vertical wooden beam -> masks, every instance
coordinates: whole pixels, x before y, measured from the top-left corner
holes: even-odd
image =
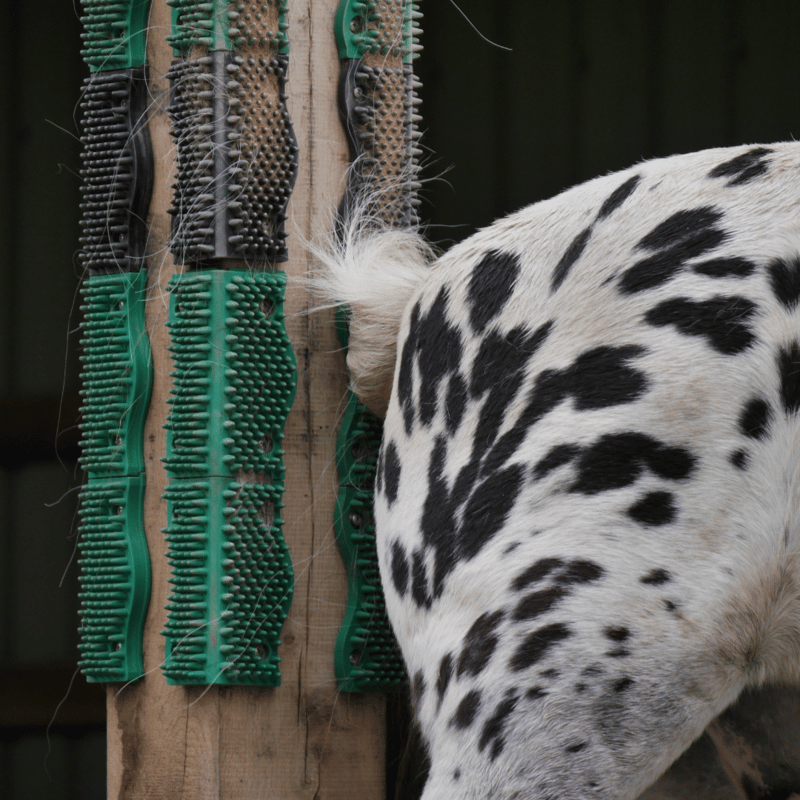
[[[147,315],[154,365],[154,388],[145,433],[148,486],[145,501],[146,524],[152,567],[153,588],[145,635],[145,677],[132,684],[108,689],[108,797],[117,800],[282,799],[379,800],[384,796],[385,709],[383,696],[338,693],[332,651],[346,600],[346,576],[333,535],[332,518],[336,481],[334,458],[335,431],[344,403],[344,367],[330,314],[306,314],[311,302],[305,287],[291,278],[306,275],[310,260],[302,244],[326,230],[342,191],[348,155],[335,104],[339,67],[332,26],[338,0],[292,0],[290,7],[289,109],[300,149],[300,171],[289,207],[289,262],[283,266],[291,279],[286,300],[287,327],[298,363],[298,394],[286,427],[284,534],[292,555],[296,580],[293,604],[281,638],[281,688],[168,686],[161,671],[169,573],[163,529],[166,525],[165,473],[160,460],[166,448],[165,423],[169,382],[166,283],[176,270],[168,250],[170,188],[174,178],[174,149],[168,133],[166,72],[172,57],[166,41],[171,13],[164,0],[153,0],[148,43],[152,100],[150,127],[155,155],[155,192],[151,209],[150,286]]]

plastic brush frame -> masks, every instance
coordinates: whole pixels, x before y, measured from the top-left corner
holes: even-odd
[[[84,1],[84,56],[92,72],[85,82],[82,103],[81,236],[79,258],[85,277],[82,287],[82,379],[81,464],[88,478],[82,489],[79,514],[80,588],[80,667],[89,682],[129,681],[143,674],[142,634],[150,593],[150,566],[143,522],[144,468],[143,445],[145,419],[152,385],[151,358],[144,313],[147,284],[145,265],[147,238],[146,220],[152,185],[152,155],[146,126],[147,72],[144,63],[148,1],[111,2],[105,0]]]
[[[169,70],[171,88],[170,113],[178,157],[178,172],[171,212],[173,216],[170,246],[178,263],[208,263],[218,259],[238,259],[259,267],[287,260],[285,224],[287,203],[296,179],[298,164],[297,145],[288,111],[285,85],[288,66],[287,0],[245,0],[235,4],[224,1],[173,0],[173,32],[169,38],[177,58]]]
[[[413,57],[419,51],[417,22],[420,17],[416,3],[405,0],[374,2],[341,0],[335,20],[335,32],[341,63],[339,90],[339,113],[347,134],[352,164],[347,189],[339,211],[340,220],[346,222],[353,202],[370,198],[369,213],[386,226],[412,226],[417,224],[418,155],[417,83],[412,70]],[[373,514],[375,475],[383,424],[351,394],[337,440],[337,464],[340,484],[335,517],[336,536],[347,569],[349,589],[347,607],[335,648],[335,668],[340,691],[391,691],[398,688],[406,673],[387,617],[378,565]],[[347,345],[347,316],[340,312],[338,322],[342,345]]]
[[[282,303],[286,277],[282,272],[218,271],[185,273],[172,278],[170,308],[174,386],[170,402],[166,464],[170,480],[167,492],[169,525],[166,530],[173,584],[168,610],[165,674],[169,683],[280,685],[278,639],[293,593],[293,571],[279,516],[285,473],[282,457],[283,428],[296,391],[296,364],[285,329]]]

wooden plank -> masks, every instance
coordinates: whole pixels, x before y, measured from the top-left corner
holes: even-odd
[[[333,669],[333,645],[346,601],[345,573],[333,538],[332,517],[335,482],[334,451],[335,427],[344,396],[343,364],[330,315],[307,316],[310,299],[302,285],[291,284],[286,299],[287,327],[297,357],[299,385],[296,402],[288,420],[285,439],[287,480],[283,526],[296,574],[294,601],[281,639],[282,686],[274,690],[245,687],[192,688],[167,686],[159,667],[164,655],[163,629],[169,576],[162,530],[166,525],[165,474],[160,462],[167,441],[163,430],[169,386],[166,328],[167,310],[164,287],[175,269],[166,248],[173,148],[168,136],[166,71],[171,55],[164,41],[171,13],[163,0],[155,1],[151,12],[149,53],[153,106],[150,125],[156,157],[156,192],[151,211],[151,288],[147,312],[156,379],[145,434],[148,486],[145,502],[147,533],[153,567],[153,589],[145,636],[145,678],[127,687],[109,687],[108,797],[121,799],[274,798],[381,798],[384,793],[384,702],[381,696],[341,695],[336,688]],[[290,206],[290,260],[284,267],[290,276],[306,274],[309,259],[301,243],[327,228],[342,189],[348,154],[335,103],[339,67],[332,34],[335,0],[291,2],[290,111],[300,147],[300,173]]]

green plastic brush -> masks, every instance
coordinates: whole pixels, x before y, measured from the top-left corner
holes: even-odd
[[[152,157],[145,122],[147,84],[144,51],[148,1],[110,2],[90,0],[84,3],[84,56],[92,71],[84,86],[82,109],[83,147],[80,262],[86,276],[82,288],[82,465],[88,478],[81,491],[79,536],[80,564],[80,666],[89,681],[129,681],[143,673],[142,632],[150,594],[150,569],[143,522],[144,466],[143,449],[144,425],[152,384],[150,352],[144,317],[146,290],[145,256],[147,236],[145,223],[152,184]]]
[[[405,0],[341,0],[336,16],[335,32],[341,63],[339,94],[340,114],[346,129],[352,163],[348,187],[339,212],[345,222],[353,202],[372,197],[370,213],[388,225],[405,226],[417,224],[418,155],[417,83],[411,65],[419,47],[417,22],[420,17],[416,3]],[[336,535],[348,574],[348,603],[335,648],[335,666],[339,687],[342,691],[390,691],[397,688],[405,676],[404,666],[387,617],[379,572],[372,511],[377,457],[383,424],[351,394],[337,442],[337,463],[340,483],[335,520]],[[338,319],[341,342],[347,344],[347,317],[342,313]]]
[[[280,685],[277,650],[280,632],[292,599],[293,571],[279,516],[284,485],[283,428],[296,391],[295,361],[284,326],[283,297],[286,278],[282,272],[216,271],[184,273],[171,280],[170,323],[175,382],[170,403],[166,465],[171,480],[166,495],[169,502],[168,553],[173,570],[168,616],[165,672],[170,683]]]

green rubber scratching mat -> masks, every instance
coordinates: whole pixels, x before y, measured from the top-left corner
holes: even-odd
[[[174,385],[168,422],[167,452],[169,525],[166,530],[172,574],[168,612],[165,673],[170,683],[280,685],[277,650],[280,632],[293,596],[293,572],[279,514],[284,486],[283,429],[296,389],[296,365],[284,326],[283,299],[286,277],[282,272],[214,271],[177,275],[171,280],[170,321]]]
[[[142,509],[145,481],[143,476],[99,479],[90,482],[82,488],[80,511],[80,538],[79,542],[81,574],[80,643],[81,659],[78,665],[89,682],[129,681],[141,676],[143,672],[142,647],[142,632],[150,594],[150,566],[143,525]]]
[[[137,476],[144,471],[143,443],[144,425],[152,384],[151,354],[145,324],[146,272],[140,271],[91,276],[85,280],[81,289],[84,301],[81,307],[84,319],[82,327],[82,390],[81,455],[78,461],[91,478]]]
[[[346,611],[335,646],[335,666],[339,689],[343,691],[393,691],[405,675],[400,653],[388,620],[380,578],[372,513],[377,456],[382,432],[382,423],[351,395],[337,439],[337,462],[340,484],[336,507],[335,528],[338,542],[348,574],[348,599]]]
[[[92,72],[140,67],[145,64],[146,30],[150,0],[82,0],[83,11],[82,22],[84,29],[82,36],[84,47],[81,53]]]
[[[81,489],[78,538],[80,556],[79,665],[89,682],[131,681],[143,674],[142,634],[150,595],[150,566],[143,522],[144,472],[143,439],[152,383],[151,353],[145,325],[147,224],[153,167],[146,112],[149,97],[145,53],[149,0],[83,0],[84,57],[91,71],[82,92],[81,238],[78,258],[83,271],[82,370],[81,464],[88,477]]]
[[[335,33],[340,57],[339,110],[347,135],[352,163],[346,192],[338,213],[345,226],[353,203],[359,206],[369,197],[368,214],[388,226],[410,227],[418,223],[419,147],[417,82],[411,65],[418,50],[418,5],[410,0],[341,0],[336,16]],[[372,512],[378,450],[382,433],[382,423],[351,395],[337,442],[337,461],[340,485],[335,522],[336,535],[348,574],[348,605],[335,647],[335,665],[339,688],[344,691],[393,691],[404,680],[405,669],[387,617],[379,572]],[[345,312],[338,316],[340,338],[346,347],[348,333]]]
[[[133,680],[142,674],[142,632],[150,592],[150,570],[142,514],[142,503],[145,483],[143,453],[144,424],[152,383],[150,352],[144,317],[145,271],[91,276],[83,284],[82,388],[81,463],[90,480],[82,487],[78,546],[80,553],[80,667],[90,682]]]

